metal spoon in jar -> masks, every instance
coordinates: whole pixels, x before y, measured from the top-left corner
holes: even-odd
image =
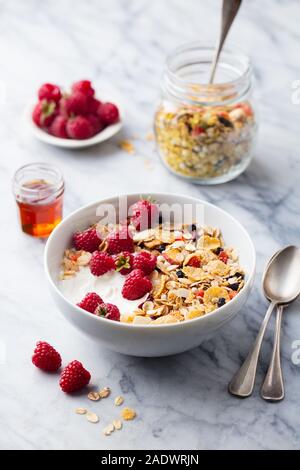
[[[253,390],[259,354],[264,334],[274,308],[282,305],[286,306],[295,300],[300,295],[300,249],[294,246],[288,246],[275,254],[268,264],[263,276],[263,287],[265,295],[271,302],[261,326],[253,347],[240,369],[237,372],[230,383],[228,389],[231,394],[241,397],[246,397],[250,396]],[[281,374],[280,362],[277,361],[279,357],[279,344],[277,345],[278,351],[274,357],[277,363],[271,374],[272,380],[272,384],[281,382],[278,374]],[[276,337],[278,341],[279,333]]]
[[[223,46],[229,31],[236,15],[243,0],[223,0],[222,13],[221,35],[217,46],[215,52],[214,58],[212,63],[210,76],[209,83],[211,84],[213,83],[217,65]]]

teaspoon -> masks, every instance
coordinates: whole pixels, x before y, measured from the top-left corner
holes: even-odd
[[[267,266],[263,276],[263,287],[265,295],[271,302],[267,311],[252,349],[241,367],[237,372],[230,383],[228,389],[231,394],[241,397],[245,397],[250,396],[253,390],[259,354],[264,334],[274,308],[278,305],[286,305],[294,301],[298,296],[300,292],[300,249],[294,246],[288,246],[274,255]]]

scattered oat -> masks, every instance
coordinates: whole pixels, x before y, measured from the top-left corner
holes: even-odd
[[[149,141],[154,141],[155,137],[153,133],[152,132],[148,132],[146,135],[146,140]]]
[[[135,153],[135,149],[133,144],[128,140],[121,140],[119,143],[119,147],[123,150],[130,154],[134,154]]]
[[[115,429],[115,427],[113,423],[110,423],[109,425],[104,428],[103,433],[104,435],[108,436],[112,435],[111,434]]]
[[[80,408],[76,408],[75,411],[76,414],[83,415],[87,413],[87,409],[79,407]]]
[[[100,400],[100,396],[98,392],[90,392],[87,397],[88,397],[89,400],[94,401],[98,401]]]
[[[113,423],[115,430],[121,430],[122,428],[122,422],[119,420],[114,420]]]
[[[99,418],[97,414],[92,412],[87,412],[86,417],[89,422],[93,423],[97,423],[99,422]]]
[[[125,420],[133,420],[136,416],[136,411],[130,408],[126,407],[121,411],[121,417]]]
[[[118,406],[122,405],[124,401],[124,398],[121,396],[117,396],[114,401],[115,405]]]
[[[109,387],[105,387],[98,392],[100,398],[106,398],[110,395],[111,391]]]

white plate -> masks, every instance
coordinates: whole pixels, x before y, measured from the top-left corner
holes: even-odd
[[[101,97],[99,98],[102,102],[109,101],[115,103],[119,110],[120,114],[120,121],[113,125],[109,126],[94,136],[88,139],[79,140],[58,138],[49,134],[43,130],[36,126],[32,119],[32,111],[36,103],[32,103],[28,108],[25,115],[26,122],[28,125],[33,135],[39,140],[43,142],[54,146],[71,149],[77,149],[84,148],[98,144],[105,141],[109,139],[119,132],[123,126],[124,114],[123,110],[119,103],[111,98]]]

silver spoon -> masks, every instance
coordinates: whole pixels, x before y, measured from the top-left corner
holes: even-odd
[[[300,292],[300,249],[294,246],[288,246],[275,254],[268,264],[263,276],[263,287],[265,295],[271,302],[257,336],[252,349],[241,367],[234,376],[228,387],[229,392],[234,395],[241,397],[245,397],[250,396],[253,390],[259,354],[264,334],[270,318],[275,306],[283,304],[288,304],[294,301],[298,296]]]
[[[212,64],[209,82],[211,84],[213,83],[217,65],[223,46],[229,31],[236,15],[243,0],[223,0],[222,12],[222,16],[221,33],[218,45],[217,45],[214,57]]]

